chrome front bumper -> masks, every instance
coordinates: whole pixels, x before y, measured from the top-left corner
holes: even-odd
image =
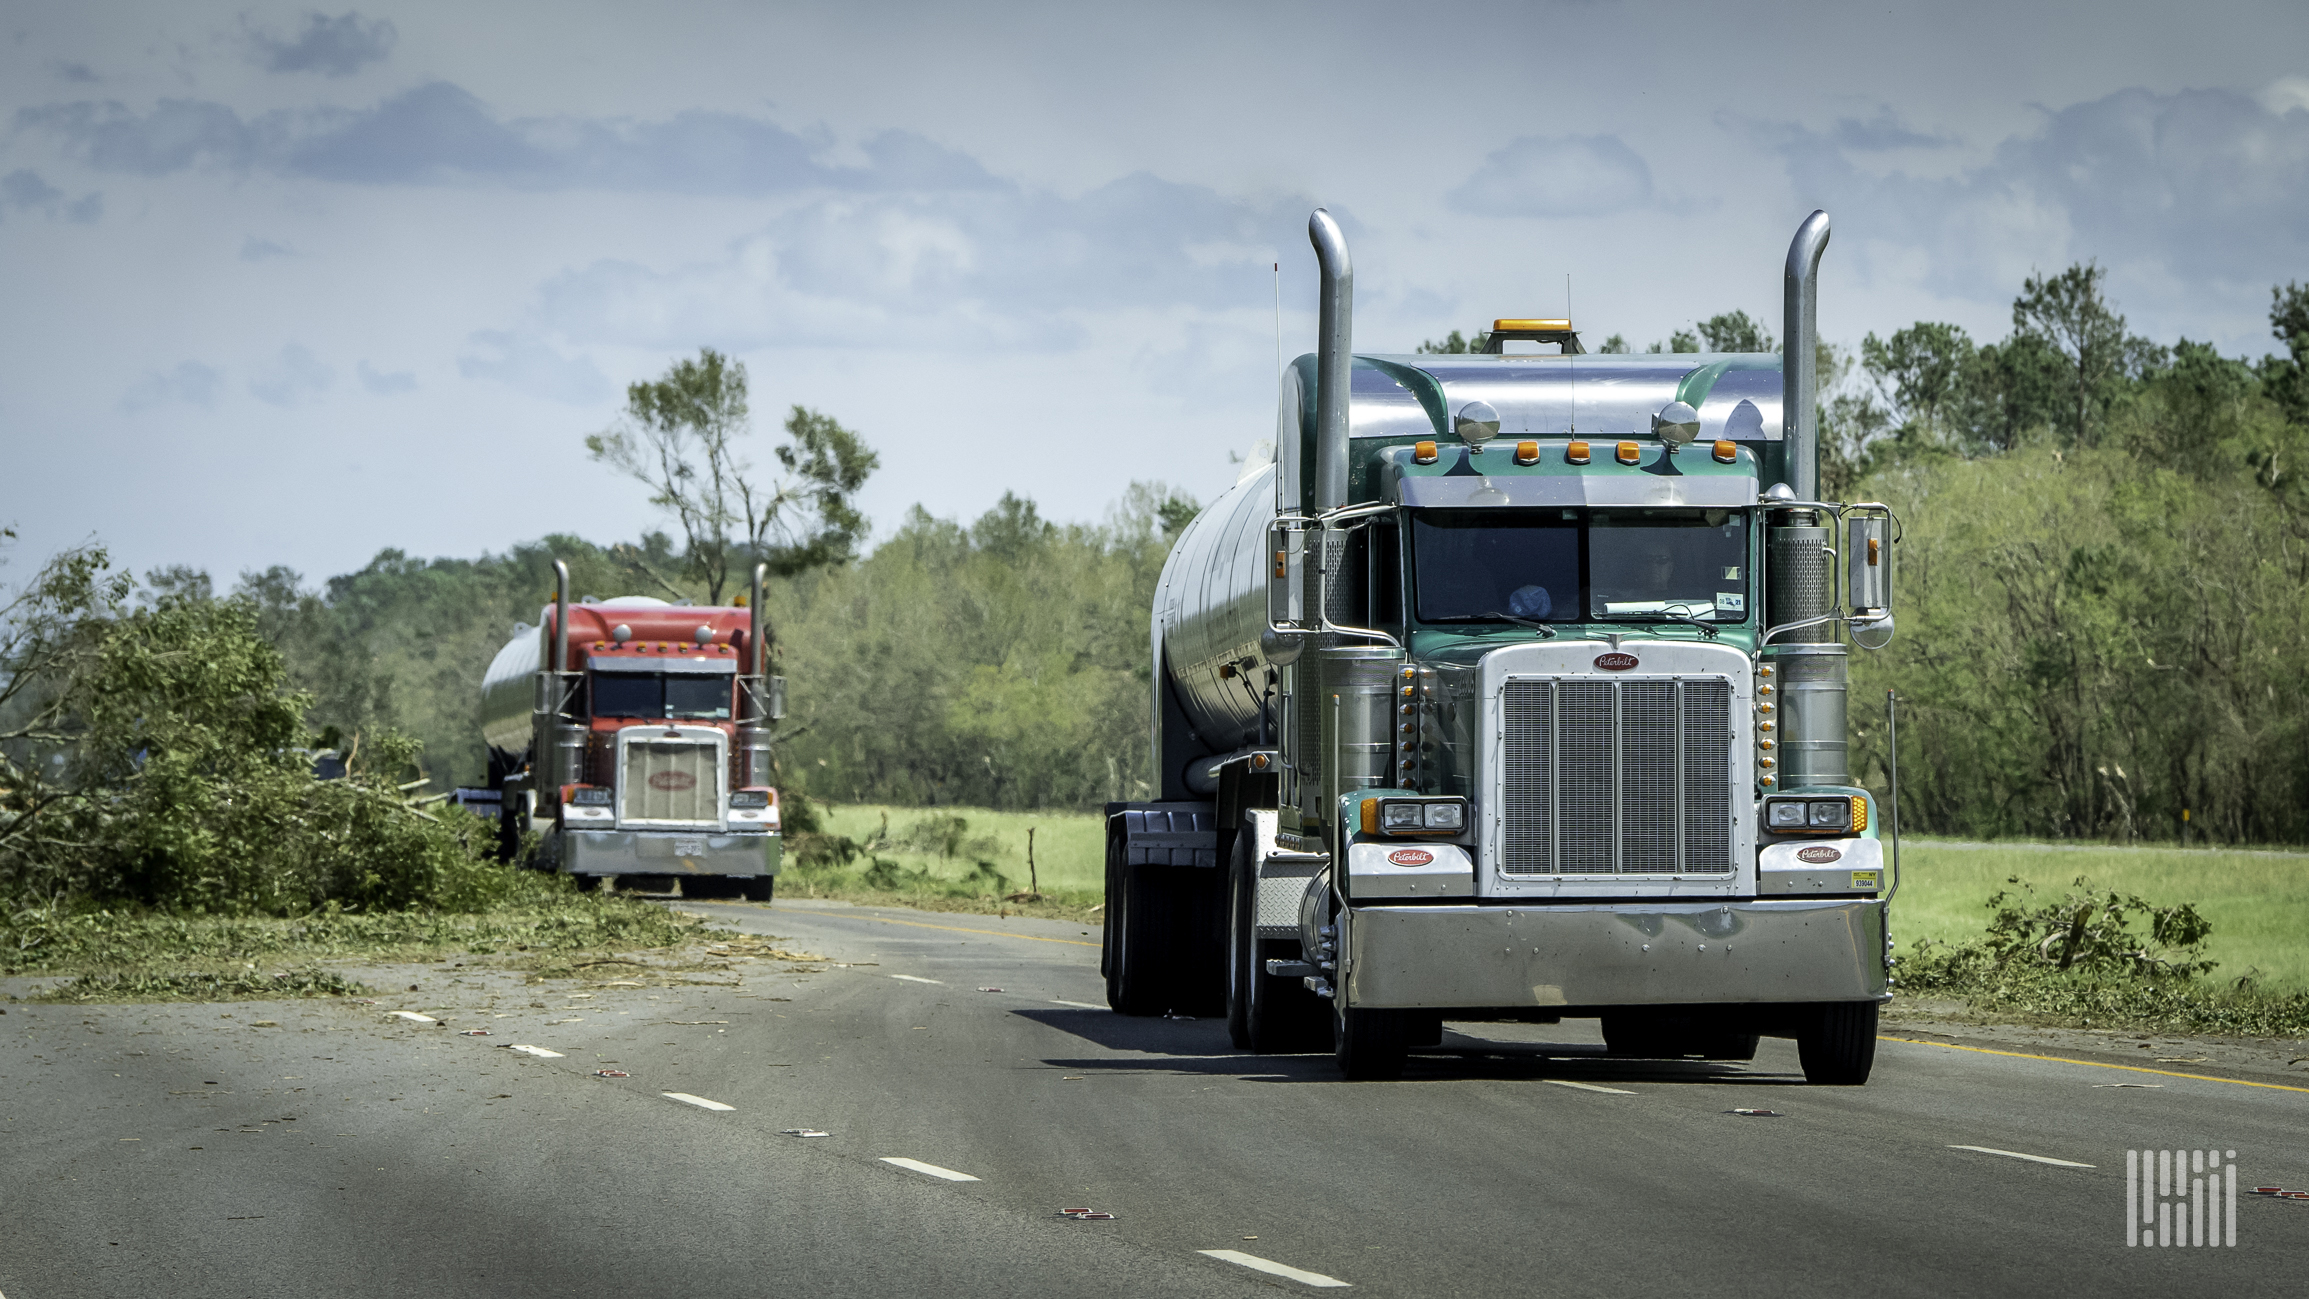
[[[1779,901],[1536,906],[1386,906],[1354,908],[1346,925],[1348,1004],[1376,1008],[1503,1008],[1819,1002],[1881,1000],[1888,994],[1883,903],[1872,900]]]
[[[621,875],[776,876],[782,867],[782,836],[777,833],[720,834],[687,834],[659,831],[563,830],[559,869],[574,875]]]

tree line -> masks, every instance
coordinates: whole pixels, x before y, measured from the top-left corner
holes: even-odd
[[[2269,320],[2282,351],[2248,360],[2184,338],[2158,345],[2133,334],[2105,295],[2105,274],[2089,263],[2024,283],[2005,338],[1978,343],[1956,326],[1928,321],[1821,355],[1824,490],[1846,499],[1882,499],[1899,513],[1899,637],[1882,653],[1854,652],[1855,771],[1874,788],[1886,782],[1884,692],[1900,692],[1904,825],[1936,833],[2281,842],[2309,841],[2308,627],[2309,499],[2296,470],[2309,446],[2309,288],[2276,288]],[[876,464],[863,436],[820,413],[794,408],[762,479],[748,460],[744,368],[708,352],[630,390],[626,421],[588,443],[602,462],[643,481],[680,531],[612,545],[559,535],[475,559],[418,559],[396,549],[314,588],[285,567],[245,575],[226,593],[186,569],[147,574],[138,601],[231,607],[278,654],[287,687],[305,693],[308,742],[331,750],[394,732],[422,743],[411,772],[438,790],[483,778],[475,699],[487,661],[551,596],[553,558],[570,563],[578,595],[729,599],[757,560],[774,566],[765,609],[794,704],[775,751],[786,787],[837,800],[1019,808],[1091,806],[1147,788],[1148,605],[1165,553],[1196,504],[1161,484],[1135,484],[1099,524],[1056,524],[1013,494],[974,520],[936,518],[917,507],[871,549],[853,496]],[[1771,351],[1776,341],[1755,318],[1737,310],[1694,323],[1650,350]],[[1469,350],[1483,341],[1456,334],[1420,350]]]

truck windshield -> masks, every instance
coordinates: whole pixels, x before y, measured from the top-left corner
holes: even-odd
[[[731,677],[716,675],[691,675],[596,673],[592,677],[592,715],[598,717],[710,720],[729,720],[733,701]]]
[[[1411,516],[1416,619],[1424,623],[1493,622],[1698,621],[1733,624],[1747,619],[1747,519],[1744,511],[1719,509],[1483,510],[1419,510]]]

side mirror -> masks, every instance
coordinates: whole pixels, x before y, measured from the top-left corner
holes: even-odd
[[[1280,520],[1270,525],[1268,536],[1268,619],[1270,626],[1296,627],[1305,621],[1304,594],[1305,532]]]
[[[1885,519],[1882,515],[1855,515],[1847,519],[1846,563],[1847,567],[1846,603],[1854,618],[1869,617],[1887,611],[1890,605],[1890,548]]]
[[[1846,600],[1853,642],[1868,650],[1880,649],[1889,644],[1893,635],[1891,549],[1886,516],[1880,514],[1850,515],[1846,521]]]

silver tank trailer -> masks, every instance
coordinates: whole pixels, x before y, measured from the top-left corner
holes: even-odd
[[[1172,736],[1169,751],[1175,756],[1220,756],[1257,745],[1260,731],[1259,699],[1265,693],[1267,668],[1275,665],[1262,645],[1268,614],[1267,580],[1263,571],[1267,531],[1276,514],[1275,466],[1271,463],[1247,475],[1193,519],[1174,544],[1161,573],[1153,603],[1152,632],[1157,717],[1162,716],[1161,693],[1167,689],[1191,730],[1191,737]],[[1155,737],[1155,759],[1159,772],[1166,745],[1159,725]]]

